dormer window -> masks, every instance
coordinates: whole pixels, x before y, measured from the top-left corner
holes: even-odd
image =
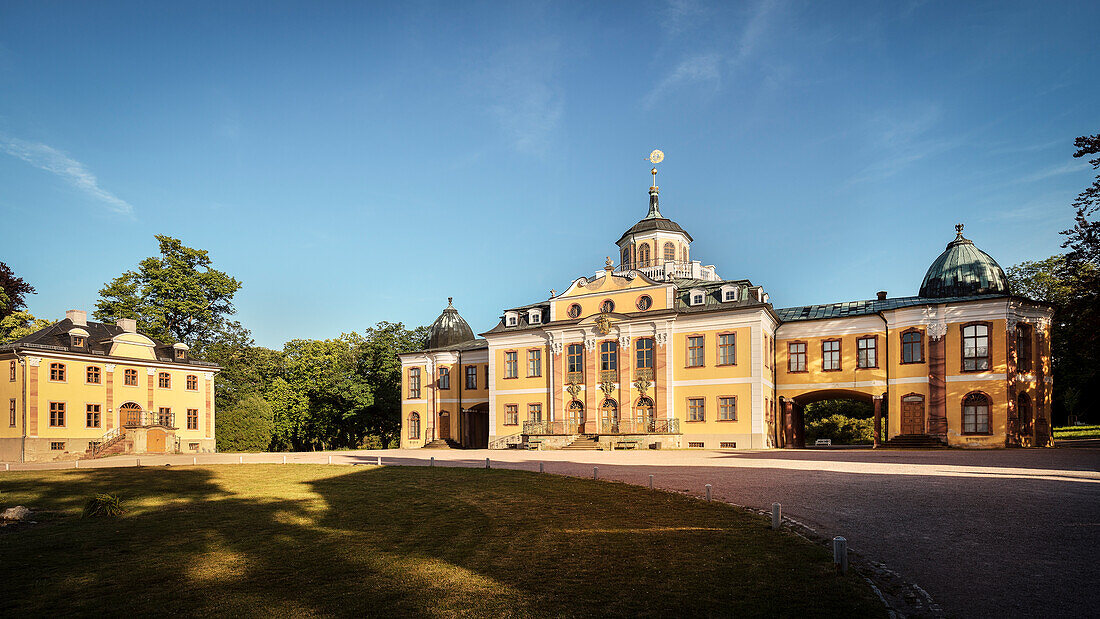
[[[186,360],[187,356],[187,352],[190,348],[185,344],[181,343],[177,343],[173,345],[174,359],[178,361]]]
[[[689,292],[689,305],[694,306],[700,306],[704,304],[705,300],[705,291],[701,289],[691,289]]]
[[[69,330],[68,334],[70,337],[70,346],[74,348],[82,348],[86,346],[87,340],[89,333],[84,329],[78,326]]]
[[[731,285],[726,285],[721,287],[721,299],[723,303],[728,302],[734,302],[739,300],[739,290],[737,286]]]
[[[71,338],[71,347],[84,347],[86,342],[85,336],[73,335]]]
[[[541,324],[542,320],[542,315],[541,310],[531,310],[528,315],[528,320],[530,324]]]
[[[505,316],[505,322],[506,326],[518,326],[518,313],[514,312],[508,312]]]

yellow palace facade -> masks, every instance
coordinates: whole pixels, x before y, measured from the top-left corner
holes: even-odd
[[[217,365],[192,359],[186,344],[165,345],[137,331],[135,320],[123,319],[112,325],[87,320],[85,311],[69,310],[65,319],[13,343],[0,345],[0,401],[5,406],[0,422],[0,460],[22,462],[83,459],[118,454],[215,452],[214,376],[220,369]]]
[[[1046,446],[1050,440],[1051,373],[1049,348],[1051,308],[1011,293],[1002,268],[956,228],[956,236],[930,266],[917,296],[890,298],[882,291],[873,299],[802,307],[774,308],[765,289],[745,279],[722,279],[714,266],[692,259],[692,236],[660,212],[657,183],[653,183],[648,214],[618,239],[618,266],[610,260],[593,276],[579,277],[547,300],[506,309],[495,327],[478,338],[450,304],[433,326],[427,350],[403,355],[402,447],[533,448],[666,448],[749,449],[804,446],[803,406],[826,399],[856,399],[874,404],[876,444],[985,447]]]

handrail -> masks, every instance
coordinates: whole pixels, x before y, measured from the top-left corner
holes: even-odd
[[[116,427],[109,430],[102,436],[96,445],[92,448],[92,457],[96,457],[108,448],[119,441],[125,436],[121,428]]]
[[[488,446],[489,449],[503,449],[514,445],[515,446],[521,445],[523,441],[522,434],[518,434],[507,435],[496,439],[490,442]]]

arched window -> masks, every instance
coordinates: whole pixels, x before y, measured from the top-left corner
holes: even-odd
[[[605,313],[609,313],[614,312],[615,308],[615,304],[612,300],[608,299],[602,302],[600,308],[601,312]]]
[[[918,329],[910,329],[901,333],[902,351],[902,363],[921,363],[924,361],[923,352],[923,333]]]
[[[675,261],[676,253],[674,244],[670,242],[666,242],[664,245],[663,257],[665,261]]]
[[[141,409],[139,405],[132,402],[128,402],[119,407],[120,424],[124,426],[141,426]]]
[[[681,260],[686,263],[688,260],[689,255],[688,254],[688,248],[684,246],[681,250]]]
[[[408,438],[414,440],[420,439],[421,428],[420,425],[420,415],[416,412],[414,412],[409,415],[408,432]]]
[[[582,311],[581,305],[575,303],[570,305],[567,311],[569,317],[574,319],[579,317]]]
[[[639,369],[652,369],[654,360],[653,352],[654,350],[654,340],[651,338],[639,338],[636,342],[635,346],[636,352],[636,367]]]
[[[630,269],[630,251],[629,247],[624,247],[621,252],[621,262],[620,264],[623,269]]]
[[[638,299],[636,305],[639,310],[644,311],[648,310],[652,305],[652,298],[648,295],[641,295]]]
[[[618,353],[617,341],[613,340],[605,341],[600,344],[600,353],[601,371],[617,371],[617,361]]]
[[[618,406],[616,401],[610,398],[606,398],[600,405],[601,425],[601,430],[605,432],[618,432],[619,419]]]
[[[1017,408],[1018,428],[1021,433],[1030,433],[1031,422],[1032,420],[1031,399],[1025,392],[1018,395]]]
[[[50,363],[50,381],[57,381],[61,382],[66,380],[66,368],[64,364],[60,363]]]
[[[641,397],[636,401],[635,408],[635,415],[636,421],[639,425],[639,430],[645,432],[650,432],[654,431],[654,405],[653,400],[647,397]]]
[[[986,394],[979,392],[972,392],[964,397],[962,403],[962,430],[964,434],[990,434],[990,399]]]
[[[647,243],[640,246],[638,253],[638,261],[640,267],[649,267],[651,260],[651,252],[649,244]]]
[[[582,402],[574,399],[569,404],[567,410],[567,422],[571,427],[569,431],[575,431],[576,426],[585,422],[584,407]]]

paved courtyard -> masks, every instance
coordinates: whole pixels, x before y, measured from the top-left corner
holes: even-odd
[[[1044,450],[948,451],[829,450],[716,452],[709,451],[623,452],[402,450],[286,454],[288,462],[374,463],[379,455],[385,464],[424,465],[433,455],[438,466],[484,466],[484,458],[491,458],[492,466],[536,470],[542,462],[546,472],[590,477],[596,465],[601,478],[645,485],[651,473],[658,488],[701,494],[709,482],[715,499],[763,509],[780,501],[786,515],[829,536],[844,535],[853,549],[869,559],[883,563],[929,592],[950,616],[1082,616],[1100,607],[1098,555],[1100,548],[1100,447]],[[142,456],[142,465],[189,464],[195,461],[191,456]],[[242,457],[233,453],[197,456],[198,463],[238,463]],[[133,456],[80,463],[84,466],[134,466]],[[245,454],[244,462],[281,462],[284,454]],[[11,465],[12,469],[74,467],[70,464]]]

